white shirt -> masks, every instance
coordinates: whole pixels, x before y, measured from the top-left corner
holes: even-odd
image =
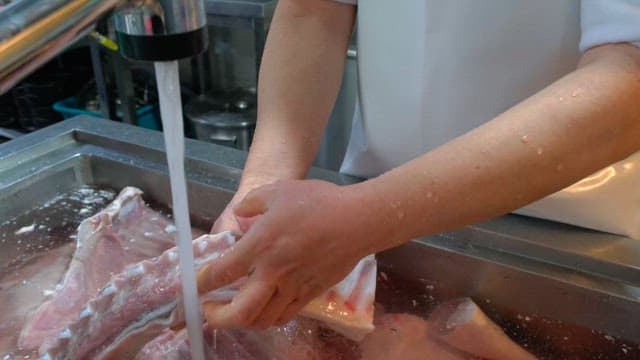
[[[581,2],[577,0],[492,0],[488,1],[466,0],[432,0],[410,1],[364,0],[358,4],[358,35],[359,103],[346,156],[341,169],[343,173],[366,177],[375,176],[416,157],[482,124],[576,68],[581,49],[608,42],[640,41],[640,0],[585,0]],[[357,0],[336,0],[342,2],[355,4]],[[581,11],[582,15],[582,43],[581,38]]]
[[[615,42],[640,43],[640,0],[414,0],[402,1],[380,0],[363,0],[358,3],[358,47],[359,101],[353,123],[351,137],[341,172],[363,177],[373,177],[404,163],[486,122],[575,69],[582,51],[601,44]],[[627,190],[617,185],[613,189],[601,186],[599,195],[593,196],[588,192],[567,192],[555,202],[537,202],[531,214],[640,238],[640,224],[618,226],[622,214],[631,219],[640,218],[640,191],[634,191],[638,196],[629,198]],[[335,0],[356,5],[357,0]],[[619,205],[626,196],[629,207]]]

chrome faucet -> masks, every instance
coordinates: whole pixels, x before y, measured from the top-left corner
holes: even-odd
[[[92,31],[97,21],[113,13],[118,47],[124,56],[135,60],[152,61],[167,61],[190,57],[198,54],[206,49],[208,42],[206,26],[206,16],[203,0],[19,0],[0,12],[0,94],[4,93],[29,74]]]

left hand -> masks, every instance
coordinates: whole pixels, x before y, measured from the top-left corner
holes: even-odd
[[[280,181],[254,190],[234,207],[235,216],[240,219],[254,218],[249,225],[244,226],[245,235],[222,257],[203,268],[198,275],[198,287],[201,294],[231,283],[248,274],[248,281],[228,305],[207,303],[203,305],[205,318],[211,327],[222,328],[254,327],[262,329],[289,321],[310,301],[343,279],[353,268],[361,258],[375,251],[376,231],[371,228],[371,218],[366,214],[370,209],[359,201],[357,193],[348,186],[338,186],[327,182],[311,180]]]

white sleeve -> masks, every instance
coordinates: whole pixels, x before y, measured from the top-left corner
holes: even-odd
[[[608,43],[627,42],[640,46],[640,0],[582,0],[581,5],[581,23],[582,35],[580,45],[580,49],[584,51],[592,47]]]
[[[332,0],[334,1],[346,4],[357,5],[357,0]]]

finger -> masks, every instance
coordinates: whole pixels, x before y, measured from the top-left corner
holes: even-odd
[[[275,291],[275,286],[267,282],[258,280],[254,278],[247,283],[247,284],[233,299],[229,304],[221,305],[210,302],[203,304],[203,310],[204,316],[210,326],[216,328],[245,328],[251,326],[267,304]]]
[[[276,321],[280,318],[285,310],[295,299],[292,293],[277,288],[273,295],[259,316],[254,320],[254,326],[262,330],[274,325]]]
[[[237,217],[236,216],[236,221],[238,225],[239,230],[243,233],[247,233],[253,224],[259,217],[260,216],[257,216],[249,218]]]
[[[217,233],[225,231],[230,231],[234,233],[242,233],[238,221],[229,211],[225,210],[225,212],[216,220],[211,229],[210,233]]]
[[[322,292],[322,289],[316,286],[312,286],[310,281],[308,280],[303,282],[299,287],[298,292],[298,296],[290,302],[275,321],[275,325],[282,325],[286,323],[296,316],[316,295]]]
[[[234,215],[239,218],[251,218],[263,214],[267,211],[269,204],[275,196],[274,189],[270,186],[265,186],[258,188],[251,191],[237,204],[233,208]]]
[[[181,323],[176,324],[170,327],[171,330],[176,331],[176,332],[181,330],[185,328],[186,327],[186,323],[185,322],[181,322]]]
[[[229,284],[246,275],[250,272],[253,261],[255,257],[251,245],[251,240],[236,242],[233,246],[222,255],[204,266],[197,274],[197,284],[199,293],[205,293]]]
[[[279,317],[275,320],[274,324],[278,326],[282,326],[290,321],[305,307],[308,302],[304,302],[298,299],[294,299],[296,300],[291,301],[282,312]]]

